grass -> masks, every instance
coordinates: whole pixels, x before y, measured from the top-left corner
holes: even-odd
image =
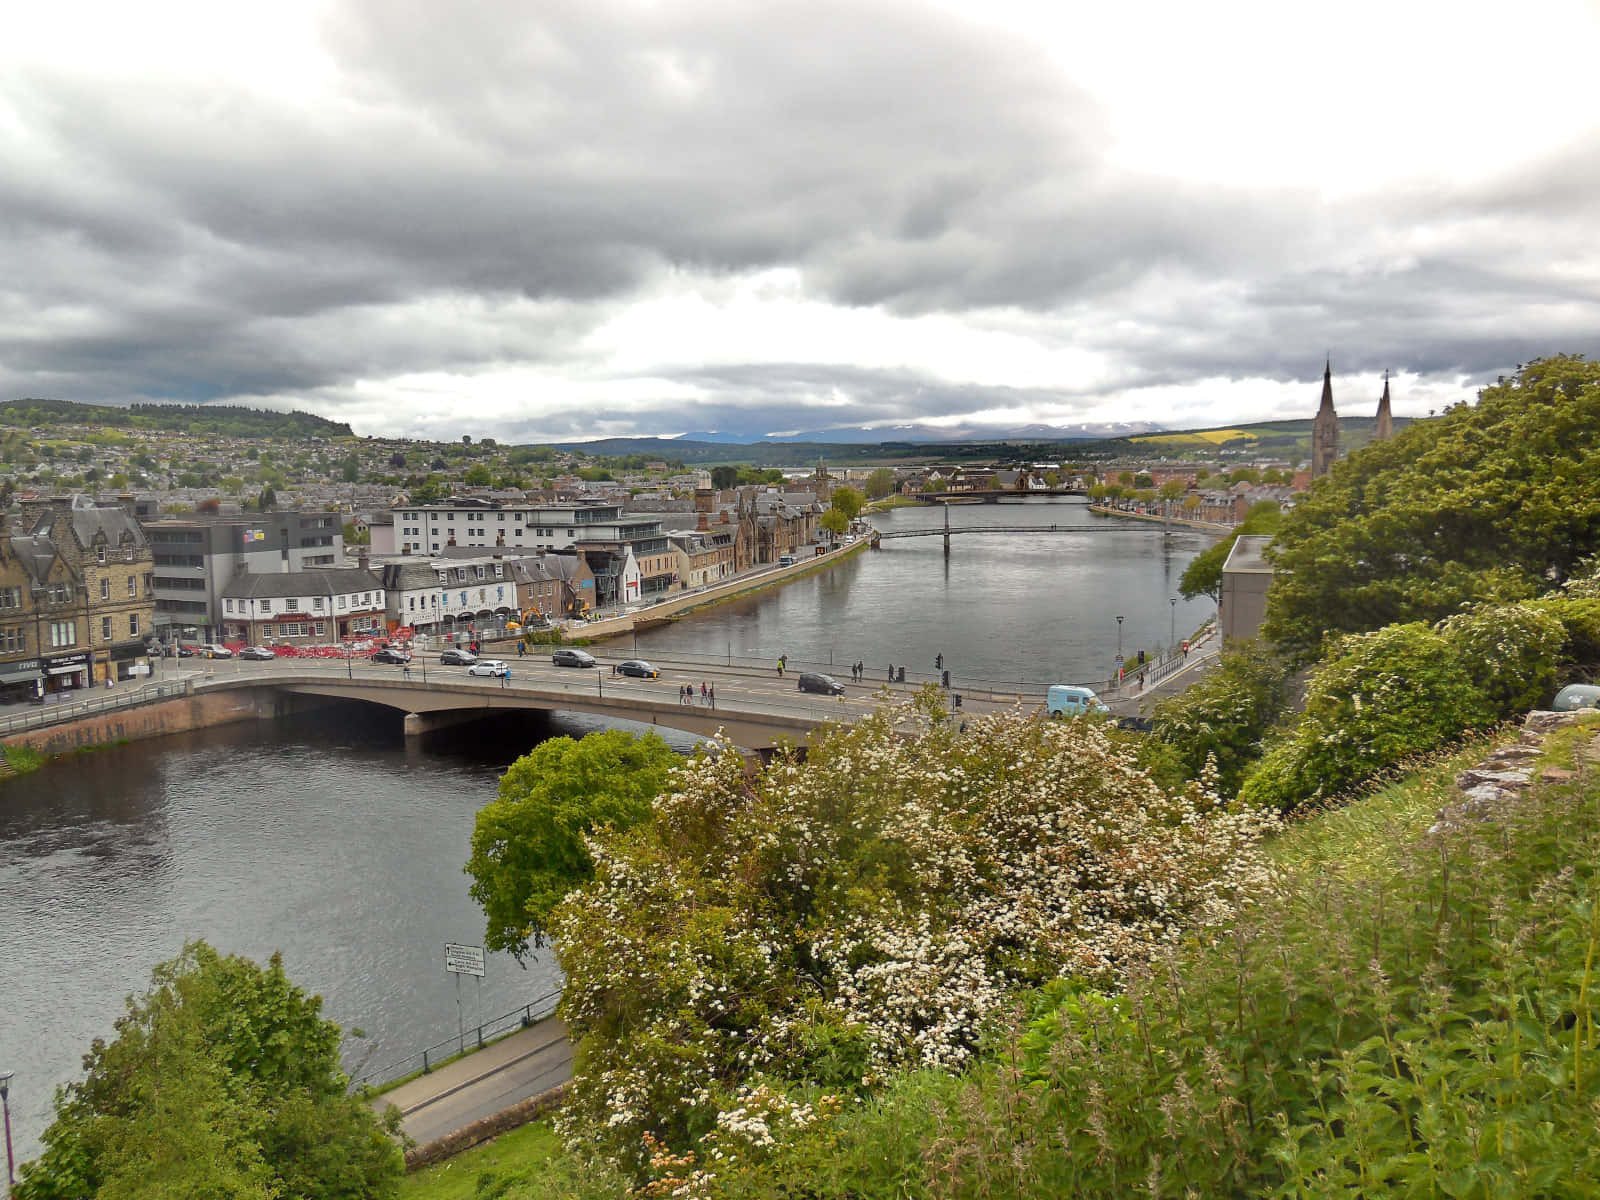
[[[14,773],[18,775],[28,774],[41,768],[46,760],[43,755],[28,746],[3,746],[3,755],[5,764]]]
[[[446,1161],[408,1175],[402,1182],[399,1195],[404,1200],[477,1200],[481,1197],[505,1195],[510,1186],[540,1173],[551,1158],[561,1153],[560,1143],[547,1120],[533,1122],[466,1151]]]

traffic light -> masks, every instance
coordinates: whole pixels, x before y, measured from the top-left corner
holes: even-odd
[[[946,669],[942,674],[942,686],[947,689],[950,687],[950,672]]]
[[[942,669],[942,653],[936,655],[936,670]]]

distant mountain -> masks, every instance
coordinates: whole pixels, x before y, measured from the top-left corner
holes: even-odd
[[[1162,430],[1162,426],[1146,422],[1057,425],[1036,424],[1010,427],[971,425],[941,427],[918,423],[874,427],[844,426],[765,437],[745,431],[701,432],[685,433],[679,440],[690,443],[737,445],[787,443],[833,444],[934,443],[1081,441],[1128,436]]]

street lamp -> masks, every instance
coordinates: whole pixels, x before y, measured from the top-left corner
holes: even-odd
[[[1169,642],[1168,646],[1169,652],[1176,645],[1175,632],[1175,613],[1176,597],[1170,597],[1169,602],[1170,607]]]
[[[1116,619],[1118,626],[1118,633],[1117,654],[1120,661],[1123,646],[1122,639],[1122,631],[1124,619],[1124,615],[1118,615]]]
[[[11,1195],[14,1188],[14,1157],[13,1153],[8,1100],[10,1083],[14,1073],[10,1071],[0,1072],[0,1109],[3,1109],[6,1147],[8,1189],[7,1196]]]

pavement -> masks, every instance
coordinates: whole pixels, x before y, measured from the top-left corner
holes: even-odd
[[[552,1016],[373,1098],[369,1104],[381,1114],[391,1104],[401,1109],[403,1130],[420,1145],[426,1145],[570,1080],[574,1050],[560,1019]]]

